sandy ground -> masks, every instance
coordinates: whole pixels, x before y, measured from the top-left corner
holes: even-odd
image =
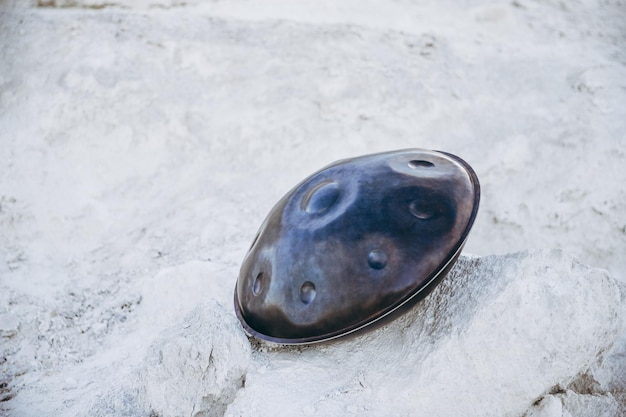
[[[626,283],[626,5],[619,1],[423,1],[304,2],[239,0],[207,2],[141,1],[4,1],[0,4],[0,251],[0,412],[9,415],[85,415],[105,393],[93,375],[114,368],[110,386],[116,386],[140,364],[155,337],[208,299],[230,300],[240,263],[266,213],[285,192],[310,173],[338,159],[387,150],[417,147],[443,150],[459,155],[474,167],[482,184],[481,210],[465,250],[476,255],[499,255],[533,248],[558,248]],[[624,336],[612,363],[626,363]],[[613,376],[615,397],[626,389],[626,381]],[[566,415],[548,407],[545,415]]]

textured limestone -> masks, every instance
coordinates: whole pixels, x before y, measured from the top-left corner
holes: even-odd
[[[568,385],[598,360],[617,338],[623,326],[622,289],[605,271],[587,267],[559,251],[533,251],[509,255],[478,258],[462,257],[448,276],[429,297],[401,318],[376,331],[350,340],[303,348],[270,348],[261,346],[253,355],[253,364],[246,377],[246,385],[225,414],[229,416],[347,415],[518,416],[555,387]],[[565,407],[576,407],[576,401],[568,401]]]

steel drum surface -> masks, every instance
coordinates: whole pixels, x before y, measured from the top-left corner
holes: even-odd
[[[235,311],[246,331],[257,339],[282,344],[300,344],[320,342],[348,335],[384,323],[425,297],[445,275],[460,253],[478,211],[480,191],[478,179],[470,166],[458,157],[443,152],[411,149],[363,156],[336,162],[308,177],[282,198],[268,214],[243,262],[235,291]]]

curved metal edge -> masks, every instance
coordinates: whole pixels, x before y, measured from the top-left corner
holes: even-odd
[[[424,285],[419,288],[378,316],[349,328],[319,336],[293,339],[277,338],[258,332],[250,327],[243,316],[237,295],[237,284],[234,293],[234,300],[236,315],[247,334],[261,341],[277,345],[308,345],[334,341],[341,338],[355,336],[366,328],[373,330],[382,326],[398,314],[408,309],[426,297],[447,274],[460,255],[465,244],[478,212],[480,200],[480,185],[477,175],[468,163],[458,156],[443,151],[433,150],[458,162],[467,172],[474,189],[474,204],[473,209],[462,236],[453,253],[444,260]],[[405,149],[404,151],[417,150],[415,149]]]

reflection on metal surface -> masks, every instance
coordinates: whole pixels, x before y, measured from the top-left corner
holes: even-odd
[[[456,156],[441,152],[413,149],[364,156],[336,162],[310,176],[283,197],[270,212],[244,260],[235,291],[235,307],[237,315],[248,333],[262,340],[284,344],[315,343],[347,335],[383,323],[425,297],[445,275],[459,255],[477,213],[480,193],[478,179],[469,165]]]

